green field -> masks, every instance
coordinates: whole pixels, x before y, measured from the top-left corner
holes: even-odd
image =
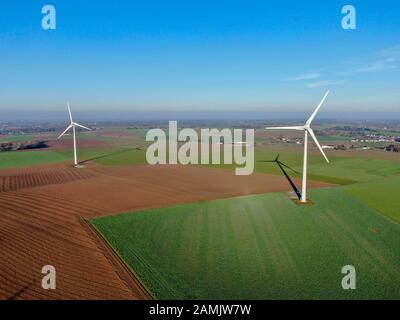
[[[124,165],[140,163],[146,163],[145,148],[146,142],[141,138],[142,130],[126,130],[114,128],[111,131],[115,133],[117,137],[109,136],[101,136],[101,131],[99,136],[92,133],[88,133],[79,137],[78,144],[78,161],[81,162],[93,161],[103,165]],[[110,144],[110,147],[106,148],[103,147],[99,148],[79,148],[79,141],[83,140],[93,140],[105,142]],[[61,154],[72,159],[73,155],[72,149],[70,150],[57,151]],[[126,136],[117,136],[119,132],[128,133],[130,134]],[[138,147],[144,147],[140,150],[137,150]],[[72,148],[72,141],[70,137],[71,143]]]
[[[373,180],[384,177],[400,174],[400,167],[399,163],[391,162],[383,160],[379,160],[360,158],[348,158],[335,161],[335,160],[330,164],[311,164],[309,167],[310,174],[347,179],[350,179],[359,182]],[[301,166],[295,169],[301,170]]]
[[[112,152],[97,158],[95,161],[100,164],[105,165],[122,165],[129,164],[146,163],[146,153],[145,149],[141,150],[131,149],[124,149],[120,150],[116,150]]]
[[[395,176],[368,182],[355,184],[350,186],[346,186],[344,190],[353,196],[368,204],[371,207],[376,209],[387,216],[387,217],[395,222],[400,223],[400,202],[399,197],[400,175]]]
[[[339,156],[329,155],[330,164],[326,163],[323,156],[314,150],[309,154],[308,161],[308,178],[314,180],[343,185],[372,180],[379,178],[400,174],[400,166],[398,162],[394,162],[383,160],[371,159],[358,157],[354,158]],[[254,172],[273,174],[278,175],[282,174],[278,166],[275,163],[267,162],[274,159],[279,153],[281,161],[298,172],[298,174],[288,171],[291,176],[300,177],[303,166],[302,149],[294,149],[284,148],[276,150],[268,150],[264,148],[255,148],[255,161]],[[235,169],[236,164],[228,165],[223,164],[219,165],[210,165],[217,168]]]
[[[115,148],[109,149],[85,149],[83,148],[78,150],[78,161],[81,162],[93,161],[100,164],[105,165],[123,165],[139,163],[146,163],[145,150],[127,149],[119,149]],[[65,151],[58,151],[59,154],[69,159],[73,159],[73,154],[72,150],[67,150]]]
[[[400,225],[391,222],[376,211],[339,188],[310,190],[310,196],[316,204],[298,207],[283,193],[274,193],[203,202],[94,219],[92,223],[137,275],[155,298],[164,299],[309,299],[400,299]],[[342,276],[341,270],[344,265],[354,265],[357,272],[357,290],[342,290],[341,285]]]
[[[328,142],[326,143],[333,142],[347,142],[352,138],[344,136],[340,135],[327,135],[329,136],[323,135],[319,135],[318,140],[321,142]]]
[[[64,161],[71,159],[66,156],[57,152],[45,150],[41,150],[39,151],[30,151],[8,152],[0,152],[0,169],[6,168],[27,167],[34,165],[54,163]]]
[[[29,141],[35,139],[35,136],[33,135],[26,135],[20,134],[22,135],[0,135],[0,143],[7,142],[20,142]]]

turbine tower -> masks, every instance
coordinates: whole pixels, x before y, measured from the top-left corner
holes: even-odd
[[[311,116],[306,122],[304,126],[300,126],[278,127],[267,127],[264,129],[271,130],[297,130],[304,131],[304,142],[303,169],[302,186],[301,203],[305,203],[307,199],[306,195],[307,183],[307,169],[308,137],[308,133],[312,137],[315,143],[324,157],[329,164],[329,161],[318,141],[313,131],[310,126],[315,117],[325,100],[329,93],[328,90]]]
[[[72,128],[73,138],[74,158],[74,166],[77,166],[78,164],[77,157],[76,138],[76,127],[78,127],[91,131],[91,129],[77,123],[73,121],[69,103],[67,103],[68,110],[70,119],[70,124],[66,129],[58,138],[59,139],[63,136]]]

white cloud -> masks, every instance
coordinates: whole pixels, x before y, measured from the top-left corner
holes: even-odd
[[[356,64],[353,60],[350,68],[353,69],[346,72],[336,72],[335,76],[345,78],[355,76],[362,73],[382,72],[400,68],[400,45],[397,46],[387,47],[375,53],[374,56],[360,63],[359,60]],[[321,73],[317,71],[318,72],[310,72],[291,77],[284,79],[286,81],[304,81],[306,87],[310,88],[327,87],[340,85],[348,81],[347,79],[331,80],[324,80]]]
[[[309,83],[306,84],[306,87],[311,88],[323,87],[327,87],[331,86],[338,85],[342,84],[346,82],[346,80],[320,80],[322,81],[318,81]]]
[[[390,58],[386,58],[388,59],[379,60],[371,64],[364,67],[358,69],[357,72],[377,72],[385,70],[394,69],[398,68],[397,61],[397,60]]]
[[[386,70],[397,69],[400,65],[400,46],[393,46],[395,47],[390,47],[383,49],[377,54],[378,58],[377,60],[371,63],[356,70],[357,73],[372,72],[377,72]]]
[[[313,73],[307,73],[292,77],[286,78],[285,81],[298,81],[307,80],[311,80],[316,79],[321,77],[320,73],[315,72]]]

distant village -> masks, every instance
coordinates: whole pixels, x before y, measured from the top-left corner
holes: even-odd
[[[316,134],[320,137],[329,136],[338,137],[337,142],[332,138],[332,142],[321,144],[322,149],[343,150],[361,150],[380,149],[389,152],[400,152],[400,131],[398,135],[388,134],[384,134],[375,130],[367,128],[355,128],[347,126],[343,127],[337,127],[316,131]],[[301,145],[303,144],[303,138],[289,138],[281,135],[275,138],[269,139],[274,143],[289,143]],[[375,134],[371,132],[376,131]]]

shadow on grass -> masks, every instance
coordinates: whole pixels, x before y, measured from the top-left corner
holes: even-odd
[[[79,164],[84,164],[88,162],[97,160],[122,154],[133,151],[137,150],[138,151],[143,151],[141,150],[145,147],[144,146],[140,146],[140,147],[131,148],[114,152],[112,153],[106,154],[88,159],[84,160],[79,162]]]
[[[289,175],[284,168],[286,168],[290,170],[296,174],[297,175],[299,175],[299,172],[290,167],[279,160],[279,155],[280,157],[279,153],[274,160],[261,160],[257,162],[276,163],[277,165],[288,181],[296,195],[299,200],[301,199],[301,193],[298,189]]]

